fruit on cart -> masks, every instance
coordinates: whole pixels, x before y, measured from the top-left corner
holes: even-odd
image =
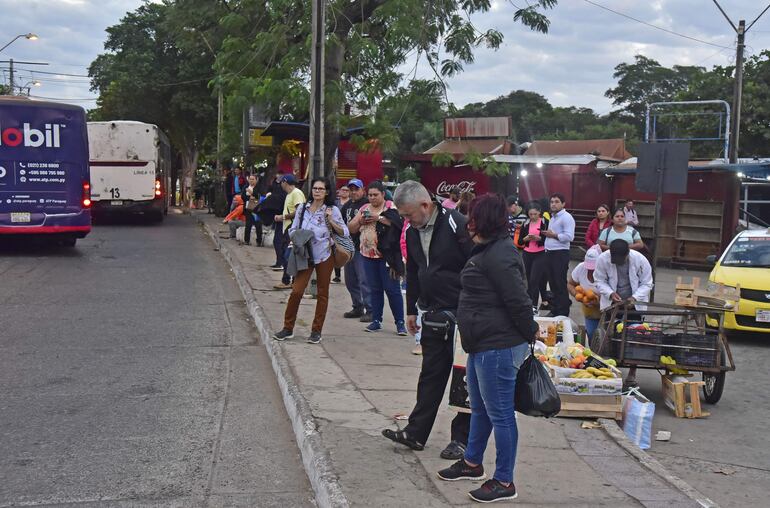
[[[595,303],[599,301],[598,296],[592,289],[586,289],[579,285],[577,285],[575,289],[576,292],[575,297],[576,300],[584,304],[588,304]]]
[[[607,359],[603,360],[605,364],[606,364],[616,368],[617,364],[616,360],[609,358],[611,359]]]

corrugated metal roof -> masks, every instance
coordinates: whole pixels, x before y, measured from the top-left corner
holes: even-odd
[[[584,155],[562,155],[544,156],[526,155],[495,155],[492,157],[496,162],[509,163],[563,165],[583,165],[591,163],[599,159],[595,156],[586,154]]]
[[[488,139],[447,140],[442,141],[433,147],[425,151],[424,154],[447,153],[455,155],[460,154],[465,154],[474,150],[484,155],[501,154],[509,154],[512,150],[512,146],[510,142],[506,140]]]
[[[446,118],[444,121],[444,138],[506,138],[511,135],[511,117],[472,117],[470,118]]]
[[[597,140],[568,140],[546,141],[536,141],[531,144],[524,154],[529,155],[575,155],[588,154],[597,155],[599,158],[607,160],[622,161],[628,159],[631,155],[625,148],[625,141],[622,139],[601,139]]]

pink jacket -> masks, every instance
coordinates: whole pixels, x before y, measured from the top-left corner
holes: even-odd
[[[406,232],[410,228],[409,219],[404,219],[404,225],[401,233],[400,242],[400,246],[403,259],[406,261],[407,257]]]

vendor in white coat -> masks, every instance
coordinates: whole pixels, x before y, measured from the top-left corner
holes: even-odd
[[[599,256],[594,273],[594,280],[600,295],[600,308],[605,311],[614,303],[625,302],[629,305],[633,305],[639,302],[648,302],[653,285],[652,269],[650,264],[644,256],[635,250],[631,250],[627,241],[623,239],[615,239],[610,244],[610,248]],[[637,386],[636,379],[636,367],[631,367],[624,383],[625,387]],[[645,306],[636,305],[636,309],[643,311]]]
[[[601,254],[597,260],[594,275],[595,284],[600,294],[600,308],[604,310],[610,307],[613,303],[625,301],[629,304],[649,301],[649,296],[653,286],[652,269],[645,256],[638,252],[629,248],[629,244],[624,239],[617,239],[611,242],[609,250]]]

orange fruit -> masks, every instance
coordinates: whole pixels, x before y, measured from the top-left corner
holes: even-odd
[[[584,291],[584,290],[581,285],[577,285],[576,288],[576,292],[579,293],[583,293]]]
[[[583,302],[584,300],[584,295],[581,293],[577,293],[575,297],[575,299],[579,302]]]
[[[586,298],[588,298],[590,300],[595,298],[595,292],[591,289],[587,289],[585,292]]]

